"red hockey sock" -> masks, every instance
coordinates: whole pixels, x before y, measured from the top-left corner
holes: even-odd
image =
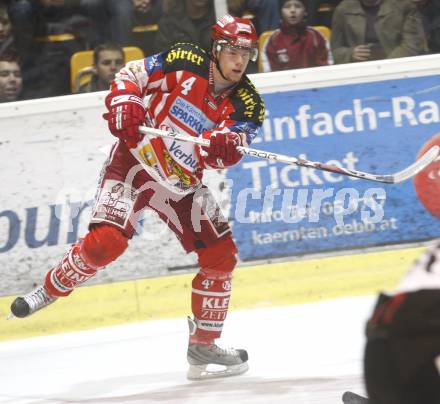
[[[60,263],[54,267],[47,273],[44,286],[50,295],[59,297],[69,295],[76,286],[83,283],[96,274],[97,268],[94,268],[87,264],[84,260],[81,253],[81,243],[77,244],[74,244],[62,259]]]
[[[220,241],[214,245],[199,251],[199,260],[200,270],[193,280],[192,285],[192,310],[197,327],[195,334],[190,336],[190,343],[199,343],[210,344],[221,335],[223,324],[227,314],[231,292],[231,287],[232,271],[235,267],[236,261],[235,255],[237,251],[232,239],[228,238]]]
[[[128,244],[128,240],[120,231],[113,227],[108,225],[102,225],[92,229],[81,241],[73,245],[66,255],[62,258],[61,262],[49,271],[46,276],[45,283],[46,290],[53,296],[68,296],[76,286],[85,282],[96,274],[97,270],[113,261],[124,252]]]

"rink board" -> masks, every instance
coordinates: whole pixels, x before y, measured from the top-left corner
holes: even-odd
[[[367,253],[355,255],[315,259],[239,268],[235,270],[231,310],[238,310],[305,303],[347,296],[358,296],[374,294],[381,290],[391,290],[397,281],[424,248],[419,247],[392,251]],[[27,319],[5,320],[14,296],[0,298],[0,340],[9,340],[49,334],[88,329],[111,325],[148,320],[179,317],[191,315],[190,301],[192,273],[175,276],[122,282],[78,288],[70,297],[59,300],[46,309]]]
[[[234,233],[242,260],[257,259],[394,244],[432,239],[440,236],[440,221],[429,213],[420,202],[411,180],[393,185],[361,180],[342,175],[293,165],[275,164],[248,157],[239,165],[228,169],[227,178],[233,185],[231,202],[232,217],[244,219],[234,221]],[[370,173],[387,174],[397,172],[412,164],[422,146],[440,131],[440,83],[438,73],[430,76],[386,80],[379,77],[375,83],[329,84],[325,87],[297,90],[293,83],[291,91],[264,94],[267,115],[263,132],[255,147],[274,153],[291,155]]]

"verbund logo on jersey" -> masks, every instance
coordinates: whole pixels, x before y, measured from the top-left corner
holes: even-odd
[[[198,165],[198,160],[193,154],[189,152],[185,153],[182,148],[182,144],[174,140],[171,145],[168,146],[168,150],[175,160],[185,167],[193,172],[197,169]]]
[[[170,109],[170,114],[180,122],[196,133],[201,133],[207,130],[214,128],[214,123],[207,118],[206,115],[192,104],[180,97],[177,97]]]

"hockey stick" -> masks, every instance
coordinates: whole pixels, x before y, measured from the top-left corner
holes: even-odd
[[[436,160],[440,153],[440,147],[436,145],[431,148],[416,161],[412,164],[401,171],[392,174],[382,175],[377,175],[356,170],[352,170],[333,165],[308,160],[260,150],[241,146],[237,146],[237,150],[244,155],[290,164],[336,173],[352,177],[373,181],[392,184],[402,182],[414,176],[422,170],[432,162]],[[175,132],[162,130],[143,126],[139,126],[139,130],[142,134],[158,136],[183,141],[190,142],[202,146],[209,146],[209,140],[186,135]]]

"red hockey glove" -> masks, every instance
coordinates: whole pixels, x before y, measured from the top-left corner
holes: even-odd
[[[237,146],[241,146],[245,145],[246,134],[242,133],[228,132],[221,132],[217,130],[213,130],[202,133],[203,138],[210,140],[210,146],[208,147],[202,146],[202,150],[208,155],[203,156],[204,163],[214,168],[222,168],[234,165],[239,162],[243,155],[237,151]]]
[[[142,137],[138,130],[138,126],[142,124],[145,120],[145,116],[146,110],[141,99],[138,95],[126,90],[120,90],[118,91],[113,91],[106,96],[105,103],[109,112],[103,114],[103,118],[108,121],[108,126],[110,131],[113,135],[126,142],[127,146],[133,149]]]

